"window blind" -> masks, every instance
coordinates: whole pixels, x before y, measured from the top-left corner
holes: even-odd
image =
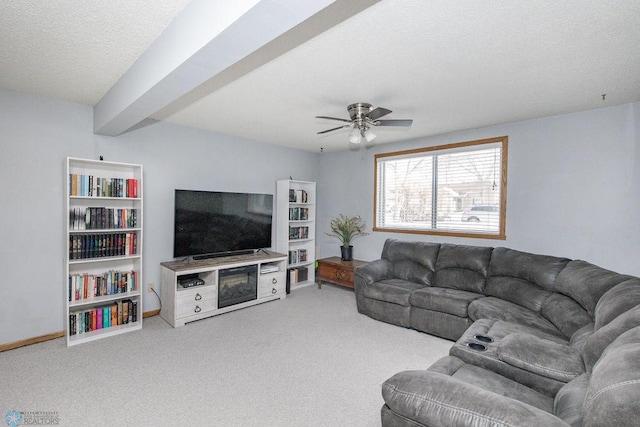
[[[476,141],[422,149],[377,155],[375,160],[376,186],[375,227],[381,230],[417,232],[434,232],[490,236],[502,239],[504,235],[505,213],[506,159],[506,137],[489,140]]]

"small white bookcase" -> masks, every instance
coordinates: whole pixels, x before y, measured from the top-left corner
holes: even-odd
[[[68,346],[142,329],[142,307],[143,199],[143,169],[141,165],[83,159],[68,157],[65,162],[65,180],[64,269],[65,332]]]
[[[291,289],[315,284],[315,265],[316,257],[315,253],[316,213],[316,183],[312,182],[292,180],[279,180],[277,184],[276,225],[276,251],[287,254],[287,281]]]

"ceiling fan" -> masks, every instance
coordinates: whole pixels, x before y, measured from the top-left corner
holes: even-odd
[[[348,105],[347,110],[351,119],[347,119],[325,116],[316,116],[316,118],[341,121],[346,123],[344,125],[318,132],[316,134],[323,134],[337,130],[350,127],[352,129],[349,135],[349,142],[353,144],[360,144],[363,138],[368,142],[372,141],[377,137],[370,128],[378,126],[399,126],[406,127],[411,126],[413,119],[388,119],[380,120],[380,118],[391,113],[391,110],[381,107],[374,108],[371,104],[365,103],[355,103]]]

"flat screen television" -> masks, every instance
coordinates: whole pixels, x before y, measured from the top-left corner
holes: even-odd
[[[201,258],[200,257],[229,255],[252,252],[259,249],[271,248],[272,244],[273,194],[242,193],[186,190],[175,189],[174,229],[174,258],[185,257]]]

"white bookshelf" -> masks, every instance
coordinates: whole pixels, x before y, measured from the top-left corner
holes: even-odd
[[[140,165],[73,158],[69,157],[65,160],[64,269],[65,332],[68,346],[142,329],[142,302],[143,196],[143,169]],[[122,315],[124,304],[135,310],[127,311],[126,322]],[[118,318],[118,306],[121,312]]]
[[[316,228],[315,224],[316,218],[316,182],[289,180],[279,180],[277,184],[276,205],[276,251],[287,255],[287,280],[292,290],[315,283],[315,263],[316,259],[315,250],[316,245],[315,238]]]

